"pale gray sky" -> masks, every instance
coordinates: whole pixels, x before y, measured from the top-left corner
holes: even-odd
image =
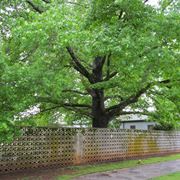
[[[158,4],[159,0],[149,0],[148,3],[149,4],[153,5],[154,6],[158,6]]]

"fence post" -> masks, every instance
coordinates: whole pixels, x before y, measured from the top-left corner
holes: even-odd
[[[83,140],[84,138],[82,133],[78,132],[75,136],[74,139],[75,137],[74,151],[75,149],[75,164],[81,164],[82,163],[83,153]]]

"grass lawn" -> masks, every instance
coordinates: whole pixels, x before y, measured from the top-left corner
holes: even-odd
[[[114,170],[125,168],[133,167],[144,164],[149,164],[162,162],[169,161],[173,160],[180,159],[180,154],[175,154],[177,155],[172,155],[160,157],[146,158],[148,159],[138,160],[130,160],[118,162],[108,163],[93,165],[82,166],[78,166],[72,167],[72,172],[71,174],[63,175],[58,177],[58,180],[71,180],[71,179],[79,176],[88,174],[92,173],[109,171]],[[180,174],[179,172],[179,176],[178,180],[180,179]]]
[[[180,172],[176,172],[176,173],[169,174],[164,176],[156,177],[158,178],[154,178],[151,180],[180,180]]]

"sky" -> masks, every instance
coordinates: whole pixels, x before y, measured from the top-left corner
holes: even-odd
[[[158,4],[159,0],[149,0],[148,3],[149,4],[153,5],[154,6],[158,6]]]

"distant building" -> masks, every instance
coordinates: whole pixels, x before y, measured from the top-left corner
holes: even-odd
[[[149,130],[153,129],[153,127],[158,123],[147,121],[147,116],[143,115],[127,115],[125,116],[121,116],[121,123],[120,128],[123,129],[134,129],[145,130]]]

